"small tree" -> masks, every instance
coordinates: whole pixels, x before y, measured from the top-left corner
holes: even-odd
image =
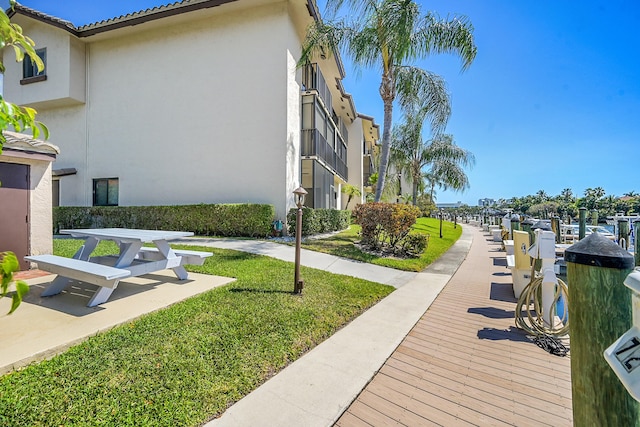
[[[348,197],[347,202],[345,207],[348,209],[350,203],[353,197],[361,197],[362,195],[361,189],[353,185],[347,184],[346,184],[342,186],[342,193],[346,194]]]
[[[48,129],[41,123],[35,120],[36,111],[28,107],[21,107],[7,101],[0,94],[0,154],[2,154],[3,145],[6,140],[4,136],[4,131],[11,127],[19,132],[25,130],[31,130],[33,137],[37,139],[42,130],[44,138],[48,138]],[[10,22],[9,18],[0,7],[0,50],[11,47],[14,51],[18,62],[24,60],[26,55],[37,67],[40,72],[44,68],[44,64],[35,51],[35,42],[23,34],[21,27]],[[19,264],[14,252],[2,252],[0,256],[0,267],[1,277],[0,296],[6,295],[13,280],[13,273],[19,270]],[[22,281],[15,281],[16,291],[12,297],[12,305],[9,313],[13,312],[20,304],[24,295],[28,292],[28,286]],[[0,57],[0,72],[5,72],[5,67]],[[13,8],[16,0],[11,0],[9,5]]]

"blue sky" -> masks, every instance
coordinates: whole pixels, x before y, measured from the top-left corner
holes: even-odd
[[[434,11],[443,16],[458,14],[466,15],[474,25],[478,56],[468,71],[461,73],[458,59],[449,55],[429,57],[414,64],[444,76],[452,97],[453,113],[446,131],[454,135],[456,143],[474,153],[477,164],[468,172],[471,188],[462,193],[438,191],[437,202],[463,202],[474,206],[480,198],[506,198],[531,194],[543,189],[548,195],[556,195],[568,187],[581,196],[586,188],[603,187],[608,195],[620,196],[630,191],[640,192],[640,175],[634,170],[640,158],[640,33],[635,27],[640,20],[640,4],[637,0],[581,1],[533,0],[435,0],[420,2],[423,12]],[[158,0],[119,1],[91,0],[23,0],[23,4],[81,25],[166,3]],[[353,95],[358,112],[373,116],[382,125],[383,111],[378,91],[379,73],[374,70],[353,70],[344,57],[348,74],[343,86]],[[400,120],[400,110],[395,110],[394,121]]]

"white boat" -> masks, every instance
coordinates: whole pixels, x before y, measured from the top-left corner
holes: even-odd
[[[617,213],[613,216],[607,216],[606,221],[607,224],[617,227],[619,220],[627,220],[630,224],[630,225],[637,221],[640,221],[640,215],[637,213],[630,213],[628,216],[623,213]]]
[[[579,240],[579,224],[562,224],[560,227],[560,238],[562,243],[571,243],[575,242]],[[616,236],[604,227],[591,225],[586,225],[585,232],[585,237],[593,232],[597,232],[612,241],[616,241]]]

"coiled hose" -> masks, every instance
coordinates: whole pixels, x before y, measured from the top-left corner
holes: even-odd
[[[544,320],[544,316],[542,304],[542,292],[543,276],[535,274],[535,267],[532,266],[532,279],[529,284],[525,287],[518,300],[515,310],[515,324],[519,328],[534,336],[542,336],[546,335],[557,337],[566,335],[569,331],[569,326],[568,311],[565,310],[559,322],[555,322],[551,325]],[[555,292],[553,302],[550,307],[550,312],[548,318],[555,319],[557,312],[556,306],[561,296],[564,300],[565,308],[569,305],[568,295],[568,288],[565,282],[558,278]]]

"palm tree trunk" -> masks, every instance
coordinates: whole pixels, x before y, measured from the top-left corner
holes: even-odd
[[[375,198],[375,202],[379,202],[381,198],[385,183],[388,164],[389,160],[392,116],[393,100],[383,97],[384,105],[384,115],[383,128],[382,147],[378,175]],[[382,87],[381,89],[381,95],[382,93]]]

